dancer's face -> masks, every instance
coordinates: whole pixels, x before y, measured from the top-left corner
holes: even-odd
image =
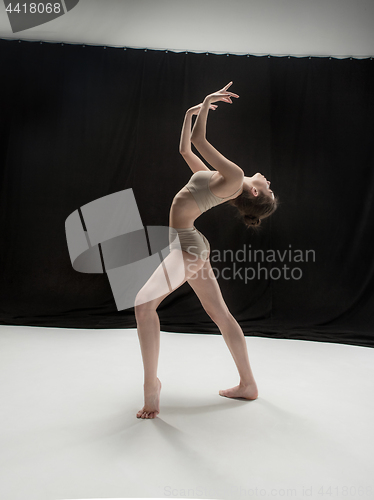
[[[251,177],[244,177],[244,183],[254,196],[258,196],[259,192],[269,196],[274,200],[274,194],[270,187],[270,183],[261,173],[257,173]]]

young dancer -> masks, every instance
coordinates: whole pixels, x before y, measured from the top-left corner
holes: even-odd
[[[228,91],[232,81],[222,89],[207,96],[202,103],[189,109],[185,115],[180,142],[180,152],[193,173],[189,181],[175,196],[172,203],[169,220],[170,232],[170,253],[164,261],[168,260],[166,269],[175,269],[176,275],[180,270],[180,255],[173,236],[178,235],[183,258],[184,278],[178,286],[187,281],[195,292],[205,310],[218,327],[232,355],[238,370],[240,379],[239,385],[229,389],[219,391],[220,396],[253,399],[258,398],[258,389],[250,366],[245,338],[241,328],[230,312],[223,298],[209,260],[210,246],[205,236],[194,227],[194,222],[203,212],[227,201],[237,207],[244,223],[248,226],[258,226],[262,219],[272,214],[277,207],[277,199],[270,188],[270,182],[260,172],[248,178],[240,167],[223,156],[206,139],[206,124],[208,112],[217,108],[214,102],[221,101],[232,104],[232,98],[239,98],[237,94]],[[135,302],[135,312],[138,332],[144,367],[144,406],[137,414],[138,418],[154,419],[160,411],[160,397],[161,383],[157,376],[157,371],[160,342],[160,322],[156,310],[162,300],[172,292],[158,296],[157,291],[165,281],[164,268],[161,264],[138,293]],[[191,151],[191,141],[206,161],[216,170],[211,170]],[[197,116],[191,135],[192,115]]]

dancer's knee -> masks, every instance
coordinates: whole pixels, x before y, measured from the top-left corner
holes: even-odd
[[[233,320],[234,320],[233,316],[227,308],[223,308],[218,310],[215,308],[216,309],[208,310],[206,308],[206,311],[214,323],[219,327],[224,325]]]
[[[138,293],[135,299],[134,306],[135,315],[137,320],[140,320],[150,314],[156,311],[158,305],[154,299],[153,300],[144,293]]]

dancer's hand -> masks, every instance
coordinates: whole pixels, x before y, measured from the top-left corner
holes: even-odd
[[[203,103],[201,103],[197,105],[192,107],[187,110],[187,113],[191,115],[198,115],[202,106]],[[209,104],[209,109],[214,110],[219,106],[213,104]]]
[[[228,92],[227,90],[233,83],[234,82],[230,82],[224,87],[222,89],[207,96],[206,97],[204,101],[209,102],[210,104],[214,102],[221,101],[229,103],[232,103],[231,97],[239,98],[239,95],[235,94],[236,93]]]

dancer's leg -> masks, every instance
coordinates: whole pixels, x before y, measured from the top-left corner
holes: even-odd
[[[156,310],[159,305],[173,290],[160,296],[157,290],[163,290],[165,281],[165,267],[168,272],[168,278],[171,283],[178,283],[177,278],[181,273],[180,265],[184,265],[184,278],[177,286],[173,285],[175,289],[182,285],[188,278],[197,272],[204,263],[204,261],[182,250],[183,264],[180,258],[180,252],[177,250],[172,250],[152,275],[147,282],[138,293],[135,302],[135,313],[137,324],[137,328],[143,361],[144,369],[144,394],[145,402],[144,406],[137,414],[137,418],[154,418],[159,412],[159,399],[161,383],[157,377],[157,372],[160,343],[160,324],[158,315]]]
[[[217,325],[232,355],[240,376],[240,381],[239,385],[233,388],[219,391],[220,395],[231,397],[242,397],[248,399],[256,399],[258,396],[258,389],[249,362],[246,341],[242,329],[230,312],[222,296],[220,288],[208,259],[195,275],[191,276],[188,282],[195,292],[206,312]]]

